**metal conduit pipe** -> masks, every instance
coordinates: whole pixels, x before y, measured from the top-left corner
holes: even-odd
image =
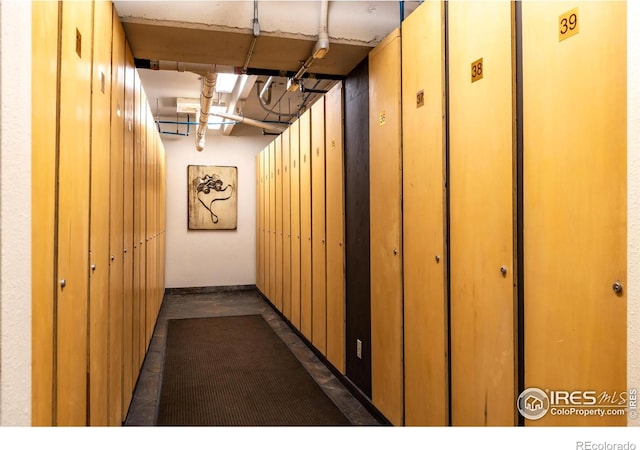
[[[320,4],[320,23],[318,37],[311,54],[306,61],[302,62],[300,68],[290,81],[292,82],[292,86],[296,86],[300,80],[310,68],[314,61],[325,57],[329,50],[328,21],[328,6],[329,0],[322,0]],[[290,88],[294,91],[297,87]]]
[[[157,125],[158,124],[162,124],[185,125],[198,125],[199,123],[200,122],[182,121],[174,121],[160,120],[156,120]],[[217,125],[234,124],[238,124],[238,122],[236,121],[223,121],[219,122],[209,122],[208,125]],[[209,114],[212,115],[214,114]]]
[[[258,127],[266,130],[271,131],[278,133],[282,133],[285,129],[285,127],[276,126],[270,123],[267,123],[232,114],[217,112],[210,114],[212,115],[221,117],[226,119],[235,121]]]
[[[199,122],[196,134],[196,150],[201,151],[203,150],[209,115],[212,103],[213,95],[215,89],[217,74],[209,72],[202,77],[202,86]]]

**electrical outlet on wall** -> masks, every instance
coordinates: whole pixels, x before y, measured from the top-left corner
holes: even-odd
[[[356,339],[356,354],[357,358],[362,359],[362,342],[360,339]]]

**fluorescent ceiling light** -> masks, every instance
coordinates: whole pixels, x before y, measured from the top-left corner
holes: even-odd
[[[215,91],[219,93],[231,93],[235,86],[238,75],[230,73],[221,73],[217,75]]]

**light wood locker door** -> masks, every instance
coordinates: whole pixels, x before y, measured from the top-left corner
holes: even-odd
[[[123,152],[123,223],[124,227],[122,248],[123,260],[123,365],[122,410],[121,421],[126,417],[138,373],[133,368],[133,336],[134,272],[134,253],[133,249],[134,229],[134,215],[133,211],[134,199],[134,105],[135,81],[135,68],[131,51],[125,40],[125,61],[124,133]],[[113,35],[124,40],[124,32],[120,23]]]
[[[110,168],[110,202],[109,213],[110,217],[109,240],[109,400],[109,425],[121,425],[123,417],[123,391],[125,376],[131,369],[125,358],[125,338],[131,338],[126,332],[126,317],[124,313],[124,260],[126,256],[123,251],[124,241],[124,188],[123,167],[126,105],[125,100],[125,36],[115,8],[109,7],[112,18],[112,39],[110,43],[111,61],[111,130],[110,158],[107,164]]]
[[[134,139],[133,158],[133,231],[132,235],[133,253],[133,268],[132,277],[133,281],[132,322],[132,372],[135,382],[138,372],[140,359],[139,355],[140,329],[139,325],[140,319],[140,299],[141,291],[140,274],[141,268],[140,227],[141,213],[140,209],[141,201],[140,178],[140,155],[142,139],[141,134],[140,104],[141,100],[141,84],[138,72],[134,69],[134,79],[133,130]]]
[[[136,371],[140,371],[144,358],[146,346],[146,326],[147,288],[146,271],[147,263],[145,237],[147,222],[146,208],[147,198],[146,188],[147,170],[146,151],[147,153],[147,136],[146,132],[147,124],[146,108],[147,102],[146,92],[141,84],[140,104],[138,105],[140,117],[140,134],[141,140],[139,152],[139,178],[140,202],[136,209],[140,211],[138,227],[138,240],[140,261],[139,274],[139,319],[137,325],[139,332],[139,338],[138,342]]]
[[[256,242],[256,250],[255,254],[256,262],[255,270],[256,274],[256,287],[260,290],[262,289],[261,276],[260,272],[261,268],[261,244],[260,237],[261,215],[261,174],[260,153],[258,153],[255,158],[255,162],[256,174],[255,173],[256,183],[255,189],[256,195],[256,232],[255,236]]]
[[[268,193],[269,185],[268,180],[269,174],[268,157],[268,146],[261,153],[262,181],[263,190],[262,191],[262,206],[263,204],[262,219],[261,241],[262,249],[262,274],[263,286],[262,293],[266,296],[268,296],[269,286],[269,238],[268,234],[269,216],[269,198]]]
[[[52,282],[55,278],[55,251],[56,163],[57,146],[56,139],[58,125],[57,108],[58,67],[57,63],[59,40],[58,16],[61,2],[32,2],[32,53],[31,94],[32,98],[31,119],[32,158],[31,163],[31,189],[33,193],[31,209],[32,224],[31,241],[32,281],[32,334],[31,425],[36,426],[52,426],[54,421],[53,413],[54,331],[54,301],[56,288]]]
[[[326,357],[327,322],[326,299],[326,282],[325,203],[325,122],[324,97],[322,97],[311,106],[311,191],[312,199],[311,203],[312,213],[312,344]]]
[[[299,119],[299,143],[300,189],[299,193],[300,199],[300,249],[301,253],[300,272],[300,330],[307,339],[312,340],[312,245],[311,176],[311,158],[310,154],[311,136],[311,110],[307,110]]]
[[[155,179],[154,176],[155,147],[154,122],[150,107],[147,102],[145,105],[146,115],[146,132],[147,138],[146,161],[146,209],[145,245],[146,249],[145,255],[146,263],[146,298],[145,343],[142,354],[144,358],[150,342],[156,315],[156,303],[155,280],[154,275],[156,268],[155,264],[156,260],[154,241],[153,238],[155,217],[154,203],[155,205],[154,186]]]
[[[256,224],[256,286],[259,291],[263,292],[262,271],[262,216],[263,212],[262,195],[262,152],[259,152],[256,156],[256,175],[257,179],[256,200],[257,207]]]
[[[121,347],[115,348],[109,346],[109,330],[111,323],[117,321],[121,314],[116,317],[110,316],[110,272],[109,268],[110,220],[111,101],[112,7],[111,2],[97,1],[94,6],[91,123],[91,167],[90,190],[90,216],[89,327],[89,424],[93,426],[105,426],[109,424],[109,387],[111,375],[109,370],[110,358],[118,359]],[[119,380],[121,376],[119,369],[116,375]]]
[[[283,274],[282,305],[282,311],[286,318],[291,320],[291,219],[290,182],[290,132],[288,127],[282,134],[282,165],[283,187],[282,201],[283,221],[282,229],[283,231],[283,261],[282,270]]]
[[[516,394],[516,303],[515,295],[513,179],[514,164],[513,99],[514,75],[512,53],[512,34],[513,12],[511,2],[449,2],[450,152],[450,239],[451,408],[452,425],[492,425],[507,426],[516,424],[515,402]],[[480,28],[482,33],[470,33]]]
[[[275,259],[275,293],[274,304],[279,311],[282,312],[282,305],[283,273],[282,274],[283,262],[282,248],[283,240],[282,217],[283,212],[282,205],[282,186],[283,182],[282,169],[282,147],[281,134],[274,139],[275,177],[275,210],[276,214],[275,221],[275,250],[276,254]]]
[[[325,95],[325,125],[326,147],[325,151],[326,165],[326,271],[327,325],[327,358],[331,364],[343,374],[345,373],[345,269],[344,246],[344,180],[343,157],[343,96],[342,83],[340,82]]]
[[[627,424],[627,415],[619,415],[619,393],[627,391],[626,242],[627,191],[626,106],[626,6],[624,2],[580,2],[524,3],[522,9],[524,220],[524,252],[525,388],[535,387],[543,390],[594,391],[598,396],[596,406],[604,406],[612,414],[603,417],[553,414],[549,411],[538,420],[527,420],[526,425],[618,426]],[[614,292],[614,283],[620,283],[621,293]],[[561,401],[551,406],[565,406]]]
[[[148,235],[148,242],[151,249],[147,249],[151,259],[149,266],[148,275],[151,280],[151,313],[148,318],[147,339],[147,351],[150,344],[157,315],[159,302],[158,297],[157,274],[157,247],[155,238],[157,229],[157,191],[156,187],[157,179],[157,166],[156,162],[157,154],[157,140],[154,118],[149,105],[148,116],[148,126],[151,143],[151,152],[150,150],[151,161],[149,167],[151,178],[149,182],[150,196]]]
[[[301,246],[300,213],[300,190],[299,127],[299,121],[295,120],[289,127],[290,133],[290,183],[291,201],[290,205],[291,209],[291,316],[290,318],[291,322],[296,329],[300,330],[301,292]]]
[[[276,294],[277,290],[276,281],[276,265],[277,261],[276,244],[276,218],[277,214],[276,205],[276,157],[275,141],[272,141],[269,146],[269,152],[268,156],[269,164],[269,201],[270,207],[269,226],[270,230],[269,235],[269,245],[270,249],[269,258],[269,271],[270,285],[269,300],[275,305]]]
[[[401,114],[401,41],[399,28],[389,34],[369,55],[370,143],[370,224],[371,316],[372,402],[395,425],[403,425],[403,370],[402,355],[403,351],[402,280],[402,213],[401,209],[402,183]]]
[[[447,261],[445,243],[446,209],[445,87],[444,52],[444,1],[423,2],[402,24],[402,54],[412,56],[402,59],[403,107],[403,196],[404,302],[405,422],[407,426],[448,426],[448,324],[446,281]]]
[[[87,424],[87,400],[88,308],[89,244],[90,158],[91,80],[93,4],[88,2],[63,2],[62,7],[59,107],[60,111],[59,136],[57,252],[56,371],[55,377],[56,397],[56,426],[83,426]]]

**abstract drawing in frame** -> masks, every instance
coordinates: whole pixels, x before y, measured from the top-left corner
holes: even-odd
[[[188,229],[193,230],[235,230],[237,226],[237,167],[188,165]]]

